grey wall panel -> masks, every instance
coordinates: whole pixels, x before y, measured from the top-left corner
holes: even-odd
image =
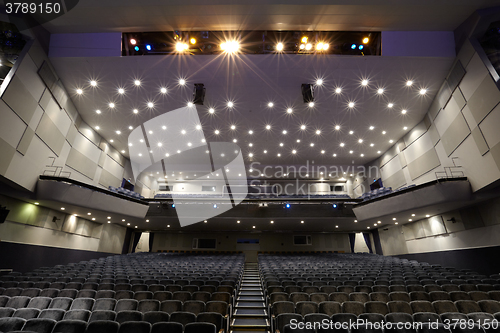
[[[408,170],[410,174],[411,179],[414,180],[424,174],[439,166],[440,164],[439,158],[434,148],[424,154],[420,157],[408,164]]]
[[[486,154],[489,150],[489,148],[485,139],[479,127],[477,127],[472,130],[472,135],[475,142],[481,154],[482,155]]]
[[[468,101],[468,105],[477,123],[480,123],[486,116],[500,101],[500,92],[496,85],[491,77],[487,76],[481,83],[478,88],[472,96]]]
[[[436,97],[438,98],[439,103],[443,109],[447,104],[451,97],[452,93],[452,91],[450,87],[449,86],[447,81],[445,81],[438,92]]]
[[[75,140],[77,135],[79,135],[77,128],[72,124],[69,129],[68,134],[67,133],[66,139],[71,146],[73,146]]]
[[[65,137],[59,130],[56,125],[55,125],[47,114],[44,114],[40,123],[36,130],[36,133],[45,144],[58,156],[59,156],[63,148],[65,141]]]
[[[464,68],[460,60],[457,60],[453,66],[447,78],[446,79],[451,90],[452,91],[454,91],[466,73]]]
[[[94,177],[97,167],[95,163],[84,155],[72,147],[66,161],[66,165],[79,172],[91,179]]]
[[[427,113],[424,117],[423,121],[426,127],[426,129],[430,129],[429,128],[432,124],[432,120],[430,118],[429,114]]]
[[[29,55],[38,68],[42,66],[43,62],[47,60],[47,56],[46,56],[45,52],[37,39],[34,39],[34,43],[33,44],[28,52]]]
[[[77,110],[72,101],[69,97],[63,107],[66,111],[72,120],[74,122],[78,116],[79,115]]]
[[[126,158],[119,152],[115,149],[113,147],[109,146],[109,148],[107,152],[108,156],[122,166],[124,166],[126,162]]]
[[[45,110],[46,110],[49,104],[49,103],[52,99],[52,95],[49,89],[45,89],[45,90],[41,98],[40,97],[39,105]]]
[[[106,153],[103,151],[102,150],[100,157],[99,156],[98,166],[102,168],[104,164],[104,162],[106,158]]]
[[[81,117],[78,117],[77,125],[78,131],[97,146],[100,146],[101,137],[88,125],[83,121],[82,122]]]
[[[9,143],[13,147],[17,147],[25,130],[27,126],[25,122],[22,121],[20,117],[9,108],[4,102],[0,100],[0,138],[4,140]]]
[[[464,116],[469,127],[470,128],[472,129],[478,126],[478,125],[469,107],[466,105],[461,111]]]
[[[379,167],[381,167],[388,163],[391,160],[398,154],[397,145],[394,145],[386,151],[386,152],[379,160]]]
[[[446,131],[441,137],[441,141],[446,152],[449,157],[453,152],[465,139],[470,133],[469,127],[468,127],[466,122],[461,112],[450,125]]]
[[[64,136],[66,136],[71,125],[72,121],[67,114],[64,109],[61,109],[54,99],[51,98],[47,104],[46,108],[44,109],[46,113],[51,119]]]
[[[119,187],[121,183],[122,179],[120,179],[116,177],[109,172],[103,169],[101,173],[101,176],[98,183],[106,187],[112,186]]]
[[[401,154],[398,154],[401,164],[402,169],[403,168],[407,166],[407,162],[404,154],[403,153],[399,153]]]
[[[104,224],[103,227],[102,232],[99,243],[98,251],[103,252],[120,254],[122,250],[126,232],[127,228],[118,225],[112,224]]]
[[[498,105],[493,111],[489,113],[487,117],[479,124],[479,126],[484,137],[490,147],[495,145],[500,142],[500,132],[499,128],[500,122],[500,105]]]
[[[1,139],[0,140],[0,152],[1,156],[0,161],[0,175],[5,175],[10,164],[13,158],[16,153],[16,149],[14,148],[8,143]]]
[[[406,180],[404,174],[405,173],[401,170],[386,179],[382,180],[385,187],[391,187],[394,189],[396,189],[405,185],[406,185]]]
[[[26,154],[29,147],[35,134],[35,133],[32,129],[28,127],[25,131],[22,138],[17,147],[17,151],[23,155],[25,155]]]
[[[469,100],[476,90],[482,81],[489,75],[488,71],[485,66],[478,54],[475,54],[466,68],[467,73],[462,80],[459,86],[466,100]]]
[[[424,134],[426,133],[428,127],[425,121],[422,121],[417,125],[406,135],[403,137],[404,140],[407,147],[419,138]],[[424,119],[428,119],[427,115]]]
[[[466,68],[474,55],[475,51],[471,43],[467,40],[463,45],[458,54],[457,57]]]
[[[15,75],[12,79],[9,85],[3,94],[2,98],[12,109],[25,123],[29,123],[35,112],[36,108],[38,105],[37,101],[33,98],[29,92],[19,78]]]
[[[16,76],[19,77],[33,98],[37,101],[39,101],[45,89],[45,84],[40,78],[37,73],[37,67],[31,58],[27,55],[22,61],[17,71],[16,72]]]
[[[433,143],[434,147],[440,140],[440,137],[435,125],[433,125],[428,129],[430,138]]]
[[[396,144],[398,152],[404,151],[403,150],[406,148],[407,144],[406,146],[405,142],[403,138],[399,140]]]
[[[57,76],[49,64],[48,61],[45,61],[38,71],[38,74],[47,87],[52,91],[58,79]]]
[[[454,93],[453,93],[452,97],[456,102],[461,111],[466,104],[466,101],[460,89],[455,89]]]
[[[440,104],[438,99],[437,96],[436,96],[430,107],[428,111],[428,114],[433,121],[438,114],[442,107]]]
[[[492,147],[490,147],[490,152],[499,170],[500,168],[500,143],[499,143]]]
[[[54,85],[52,89],[51,90],[55,99],[61,108],[65,106],[67,101],[69,97],[68,96],[61,80],[58,80]]]

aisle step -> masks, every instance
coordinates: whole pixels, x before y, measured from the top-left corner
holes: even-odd
[[[235,308],[264,308],[266,307],[264,302],[251,302],[241,301],[237,301]]]
[[[238,318],[234,318],[231,324],[232,329],[233,328],[265,328],[269,327],[269,322],[267,318],[263,318],[257,319],[254,318],[250,319]]]
[[[234,315],[236,317],[249,317],[247,316],[256,317],[267,317],[268,315],[266,309],[256,309],[258,308],[252,309],[247,309],[241,308],[235,310]]]

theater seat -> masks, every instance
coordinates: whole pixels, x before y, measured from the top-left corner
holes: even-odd
[[[140,321],[136,322],[125,322],[121,324],[118,332],[121,333],[150,333],[152,325],[148,322]]]
[[[118,333],[119,328],[120,324],[114,321],[108,321],[104,320],[106,321],[95,321],[88,324],[87,328],[85,333]]]
[[[86,329],[87,325],[87,322],[83,321],[75,320],[65,320],[57,322],[52,332],[53,333],[84,333]]]

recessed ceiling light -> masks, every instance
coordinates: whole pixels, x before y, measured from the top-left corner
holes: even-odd
[[[321,154],[325,154],[325,150],[321,150]]]
[[[364,154],[360,154],[360,157],[364,157]]]
[[[149,108],[153,108],[154,106],[155,105],[151,102],[148,102],[147,105]]]
[[[96,219],[97,218],[92,218],[92,221],[95,221]]]
[[[292,154],[296,154],[298,152],[296,150],[292,150]]]
[[[65,207],[62,207],[59,209],[64,210],[65,210]]]
[[[268,105],[268,107],[273,107],[274,106],[273,102],[269,102]]]
[[[340,130],[340,126],[338,125],[336,125],[335,128],[335,130]]]
[[[267,150],[264,150],[263,153],[266,154],[267,154]]]
[[[323,80],[321,79],[317,79],[316,81],[316,85],[320,86],[321,85],[323,84]]]
[[[288,131],[284,130],[283,129],[282,134],[286,135],[288,133],[286,132]]]
[[[169,153],[166,153],[165,156],[168,157],[170,156]],[[164,177],[167,178],[167,176]]]
[[[369,129],[370,130],[374,130],[375,127],[374,126],[370,126]]]
[[[368,84],[368,80],[364,79],[361,81],[361,85],[363,86],[367,86]]]
[[[238,225],[240,222],[241,224],[240,220],[237,220]]]
[[[296,142],[299,143],[302,141],[299,139],[297,139]]]
[[[368,229],[370,229],[369,225],[367,228]]]
[[[167,228],[170,228],[170,225],[167,225]]]
[[[101,114],[101,111],[99,110],[94,111],[98,114]]]
[[[313,147],[314,147],[314,143],[311,143],[310,146]]]
[[[162,147],[162,143],[160,142],[157,143],[158,147]]]
[[[115,103],[109,103],[109,107],[112,108],[116,107],[115,106]]]
[[[119,94],[124,94],[125,92],[126,91],[122,88],[119,88],[118,91]]]
[[[237,141],[237,139],[233,139],[233,142],[236,143]]]
[[[335,93],[340,94],[342,92],[342,88],[338,87],[335,89]]]
[[[186,80],[184,79],[179,79],[179,84],[181,85],[185,85],[186,84]]]
[[[120,135],[122,133],[120,132],[122,131],[118,130],[117,129],[116,134]]]
[[[249,157],[253,157],[254,156],[253,153],[249,153],[248,155]]]
[[[282,147],[284,146],[284,143],[282,143],[278,144]]]
[[[358,142],[359,143],[363,143],[363,139],[359,139]]]
[[[400,112],[403,114],[406,114],[407,112],[408,111],[404,109]]]
[[[194,104],[192,102],[188,102],[187,105],[188,107],[192,107]]]
[[[274,221],[270,221],[271,224],[274,224]]]
[[[382,151],[377,151],[377,154],[380,154],[381,152]]]
[[[395,225],[398,225],[398,222],[395,222]]]
[[[95,80],[91,80],[90,83],[90,85],[94,87],[97,86],[97,82]]]
[[[309,102],[308,106],[312,108],[313,106],[314,108],[314,102]]]
[[[404,128],[403,126],[403,130],[407,130],[409,128],[405,126]]]
[[[100,126],[95,126],[95,129],[98,130],[100,129]]]
[[[139,111],[137,109],[133,109],[133,113],[136,114],[138,114]]]
[[[160,90],[161,93],[163,94],[167,93],[167,89],[164,87],[163,86]]]
[[[125,150],[121,150],[121,153],[124,154],[125,154]]]
[[[302,224],[306,223],[302,220],[301,223]]]
[[[374,145],[374,143],[370,143],[370,147],[373,147]]]
[[[78,95],[79,93],[79,95],[83,94],[83,90],[82,89],[78,89],[76,91]]]
[[[150,134],[153,134],[153,131],[151,130],[147,132]]]
[[[209,111],[209,113],[213,114],[215,111],[213,108],[210,108]]]
[[[384,93],[384,89],[383,88],[379,88],[377,91],[378,94],[380,95]]]
[[[336,157],[338,155],[335,153],[331,156]]]
[[[215,130],[214,132],[217,136],[220,132],[219,130]]]
[[[406,83],[406,86],[412,86],[413,85],[413,81],[412,80],[408,80]]]
[[[146,221],[147,223],[151,220],[147,219],[146,219],[145,223]]]
[[[253,130],[250,130],[249,129],[248,134],[252,135],[253,134]]]
[[[253,143],[249,143],[249,146],[252,147],[253,145]]]
[[[382,134],[385,135],[386,133],[386,131],[382,131]]]
[[[354,102],[349,102],[348,105],[349,108],[354,108],[355,104]]]
[[[390,141],[389,139],[389,143],[393,143],[395,141],[391,139]]]
[[[128,128],[129,130],[133,130],[133,126],[129,126]]]
[[[277,157],[280,157],[282,155],[279,153],[278,152]]]
[[[426,215],[427,218],[431,217],[429,216],[431,215]]]
[[[350,133],[348,134],[353,135],[354,133],[354,131],[352,130],[348,132]]]
[[[236,128],[236,126],[234,125],[232,125],[230,126],[231,130],[235,130]]]
[[[257,227],[255,226],[251,227],[254,229]]]
[[[227,104],[228,107],[231,108],[235,105],[234,104],[232,101],[229,101]]]
[[[345,143],[340,143],[340,147],[344,147],[345,145]]]
[[[289,114],[293,112],[292,108],[287,108],[286,112],[287,110],[287,114],[288,112]]]
[[[320,130],[316,130],[315,134],[316,133],[318,135],[322,134],[321,133],[321,131]]]
[[[427,93],[427,89],[422,89],[419,91],[420,95],[425,95]]]
[[[352,154],[353,154],[353,150],[350,150],[349,153]]]
[[[141,85],[141,81],[139,80],[134,80],[134,84],[137,86],[140,86]]]
[[[393,103],[388,103],[388,108],[392,108],[394,105]]]
[[[271,129],[271,126],[270,125],[266,125],[266,129],[269,130]]]
[[[415,214],[411,214],[412,217],[415,217],[417,215]]]
[[[407,221],[411,221],[410,222],[414,220],[410,219]]]

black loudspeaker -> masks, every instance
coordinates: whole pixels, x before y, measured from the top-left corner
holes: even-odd
[[[4,223],[10,211],[11,210],[7,210],[6,207],[0,207],[0,223]]]
[[[302,92],[303,99],[304,103],[309,103],[314,101],[314,86],[311,84],[302,84],[301,88]]]
[[[204,84],[194,84],[193,100],[193,104],[198,105],[203,105],[204,100],[205,96],[206,89],[204,88]]]

